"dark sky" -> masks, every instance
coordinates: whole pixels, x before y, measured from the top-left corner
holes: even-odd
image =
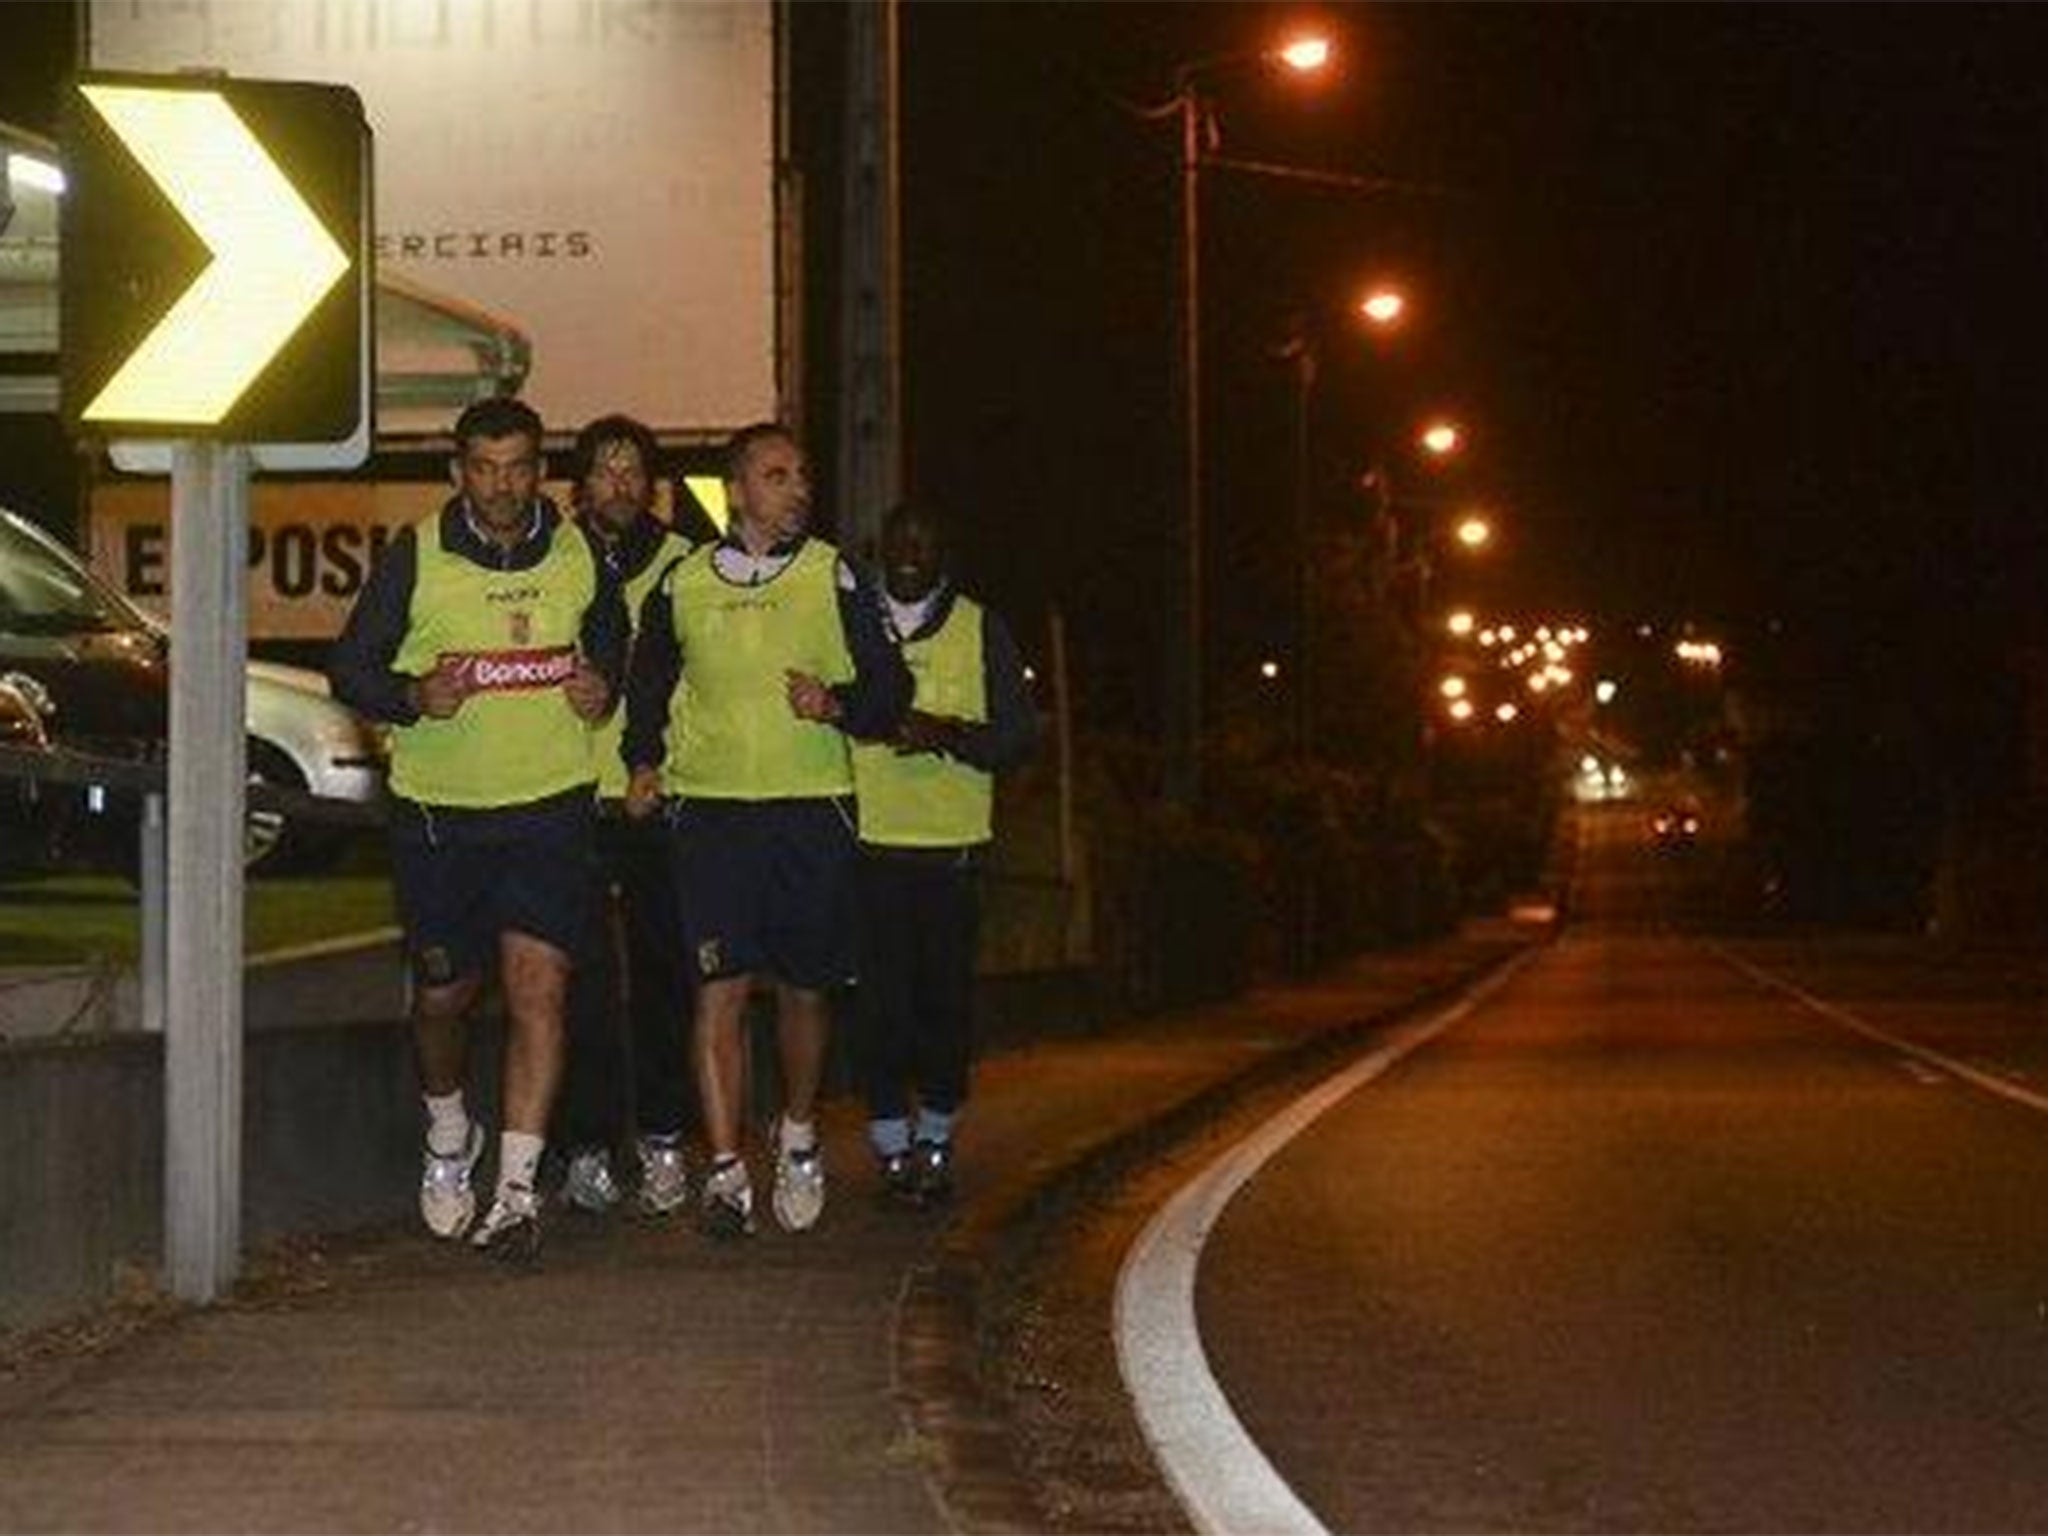
[[[1339,301],[1357,274],[1399,267],[1412,284],[1421,317],[1395,345],[1330,334],[1317,444],[1330,469],[1431,402],[1451,403],[1473,430],[1461,488],[1501,506],[1516,596],[1555,609],[1862,635],[1920,623],[1923,661],[1962,618],[2020,624],[2043,576],[2048,487],[2039,379],[2048,223],[2048,17],[2032,6],[1322,6],[1343,47],[1342,69],[1310,91],[1253,73],[1216,81],[1225,152],[1429,183],[1452,195],[1362,199],[1219,175],[1209,184],[1206,294],[1219,577],[1256,609],[1285,601],[1255,553],[1283,537],[1290,485],[1286,375],[1262,354],[1293,308]],[[1056,589],[1107,625],[1147,607],[1167,573],[1177,497],[1170,412],[1171,140],[1115,104],[1164,96],[1175,61],[1256,47],[1295,13],[1279,5],[911,4],[905,23],[910,382],[917,481],[978,515],[991,572],[1027,602]],[[1216,622],[1239,622],[1227,591]]]
[[[1367,199],[1216,172],[1207,183],[1204,310],[1210,385],[1212,620],[1224,641],[1254,648],[1287,601],[1284,537],[1292,490],[1287,375],[1267,354],[1295,312],[1325,317],[1316,435],[1319,483],[1335,485],[1428,405],[1447,404],[1471,427],[1472,450],[1444,491],[1491,501],[1503,516],[1502,594],[1533,607],[1823,633],[1847,642],[1910,627],[1925,638],[1901,657],[1939,688],[1945,655],[2004,648],[2031,627],[2048,561],[2048,433],[2041,425],[2048,229],[2048,14],[2035,6],[1322,5],[1341,52],[1338,70],[1311,87],[1244,70],[1212,82],[1226,153],[1395,178],[1442,191]],[[1170,320],[1175,267],[1172,136],[1124,106],[1163,98],[1177,61],[1258,48],[1300,13],[1282,5],[908,2],[903,13],[906,356],[912,482],[962,514],[977,575],[1029,631],[1050,600],[1067,606],[1080,656],[1110,698],[1145,711],[1154,688],[1179,505]],[[0,116],[47,123],[66,6],[0,8]],[[1418,318],[1395,342],[1372,346],[1335,315],[1362,275],[1395,270],[1412,286]],[[817,28],[828,8],[798,5],[797,28]]]

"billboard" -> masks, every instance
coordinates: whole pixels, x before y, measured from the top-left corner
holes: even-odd
[[[324,642],[340,632],[375,560],[402,529],[438,512],[452,492],[448,480],[434,481],[257,481],[251,488],[248,540],[247,626],[252,639]],[[171,575],[168,486],[161,479],[106,483],[95,488],[85,555],[92,568],[113,587],[159,617],[169,616]],[[669,486],[658,486],[655,513],[667,522],[676,516]],[[568,506],[570,486],[556,481],[542,487],[558,506]]]
[[[88,58],[92,68],[157,71],[212,67],[243,77],[344,83],[360,93],[375,139],[375,252],[379,270],[453,296],[505,320],[532,340],[531,370],[524,393],[552,428],[566,431],[605,411],[628,410],[666,434],[711,434],[775,414],[775,27],[770,0],[175,0],[89,0]]]

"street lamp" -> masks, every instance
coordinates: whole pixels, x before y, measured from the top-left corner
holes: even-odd
[[[1193,805],[1199,794],[1203,635],[1202,485],[1199,178],[1209,114],[1199,88],[1200,78],[1224,67],[1270,57],[1301,74],[1327,67],[1332,51],[1326,38],[1294,37],[1273,51],[1229,55],[1183,64],[1175,70],[1175,96],[1147,116],[1175,116],[1179,129],[1181,272],[1178,322],[1181,342],[1180,373],[1184,430],[1184,558],[1180,644],[1168,641],[1167,796],[1180,805]]]
[[[1277,51],[1277,56],[1286,66],[1299,72],[1311,72],[1325,67],[1330,61],[1331,45],[1328,39],[1317,35],[1306,35],[1292,40]]]
[[[1401,320],[1408,305],[1405,296],[1400,290],[1388,287],[1381,287],[1371,290],[1357,305],[1358,313],[1370,324],[1381,329],[1390,328]]]
[[[1456,452],[1462,445],[1462,431],[1454,422],[1440,420],[1429,423],[1420,433],[1418,441],[1423,449],[1434,458],[1443,459]]]
[[[1458,519],[1450,527],[1450,536],[1458,548],[1469,554],[1476,554],[1490,544],[1494,535],[1493,523],[1485,516],[1473,512]],[[1423,539],[1414,557],[1417,590],[1416,597],[1418,612],[1426,613],[1429,607],[1430,589],[1436,565],[1432,544],[1439,535],[1432,534]]]
[[[1305,758],[1312,748],[1314,729],[1314,670],[1311,660],[1314,633],[1313,502],[1311,463],[1312,407],[1318,372],[1318,344],[1311,321],[1301,316],[1277,356],[1293,364],[1295,389],[1293,459],[1294,483],[1295,601],[1294,605],[1296,670],[1294,737],[1296,753]],[[1397,289],[1383,286],[1371,290],[1355,307],[1356,314],[1373,330],[1393,330],[1407,309],[1406,296]]]

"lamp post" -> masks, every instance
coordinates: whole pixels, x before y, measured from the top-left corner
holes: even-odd
[[[1293,731],[1296,755],[1305,760],[1313,744],[1312,587],[1311,531],[1313,497],[1310,456],[1312,399],[1319,364],[1314,347],[1304,330],[1291,339],[1285,354],[1293,364],[1295,383],[1294,440],[1293,444],[1294,490],[1296,670]]]
[[[1327,40],[1302,36],[1270,51],[1226,55],[1183,64],[1176,69],[1174,98],[1148,116],[1174,115],[1178,130],[1179,210],[1181,266],[1178,309],[1180,389],[1183,425],[1183,541],[1178,636],[1169,635],[1166,698],[1166,794],[1171,801],[1189,807],[1199,798],[1203,652],[1203,498],[1202,489],[1200,251],[1200,174],[1209,112],[1200,90],[1201,78],[1223,67],[1271,58],[1303,74],[1325,68],[1331,56]]]
[[[1494,535],[1493,522],[1481,513],[1468,513],[1459,517],[1449,528],[1450,537],[1461,551],[1476,555],[1490,544]],[[1417,618],[1419,623],[1427,624],[1430,607],[1430,591],[1435,572],[1435,556],[1431,539],[1423,539],[1415,553]]]
[[[1199,796],[1199,754],[1202,681],[1202,594],[1203,586],[1201,469],[1199,173],[1203,114],[1193,71],[1185,66],[1177,75],[1176,105],[1180,132],[1179,161],[1181,272],[1179,326],[1181,345],[1180,363],[1183,417],[1183,568],[1180,579],[1181,629],[1177,645],[1169,638],[1165,795],[1173,803],[1191,807]]]
[[[1302,317],[1276,355],[1292,365],[1294,389],[1293,457],[1294,609],[1297,680],[1294,692],[1293,740],[1297,756],[1307,758],[1314,742],[1314,608],[1315,574],[1313,531],[1314,499],[1312,461],[1313,398],[1319,370],[1318,345],[1307,320]],[[1401,325],[1408,308],[1406,295],[1398,288],[1381,284],[1368,291],[1352,308],[1352,313],[1374,332],[1389,332]]]

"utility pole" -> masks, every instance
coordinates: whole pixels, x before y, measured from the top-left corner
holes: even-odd
[[[847,9],[846,221],[843,248],[842,368],[844,408],[840,421],[840,497],[838,542],[851,556],[862,557],[878,543],[882,517],[903,492],[901,353],[899,81],[899,6],[896,0],[859,0]]]

